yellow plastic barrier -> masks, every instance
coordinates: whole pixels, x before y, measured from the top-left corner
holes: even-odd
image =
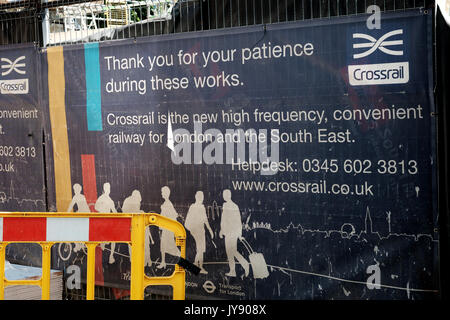
[[[161,228],[171,230],[174,234],[176,241],[176,245],[180,247],[180,257],[185,258],[186,246],[186,232],[183,226],[178,222],[158,214],[145,214],[137,216],[133,219],[132,234],[131,275],[131,284],[130,291],[132,300],[142,300],[144,297],[144,291],[147,286],[152,285],[170,285],[173,289],[173,300],[185,300],[185,270],[181,267],[175,264],[175,271],[171,276],[161,277],[148,277],[144,272],[145,228],[151,225],[155,225]],[[137,248],[137,250],[132,249]]]
[[[145,287],[152,285],[168,285],[173,287],[173,300],[185,300],[185,270],[176,264],[174,273],[170,276],[160,277],[149,277],[144,273],[145,229],[152,225],[172,231],[175,237],[176,243],[180,248],[180,258],[185,258],[186,233],[184,227],[178,222],[155,213],[107,214],[103,213],[39,213],[33,212],[27,213],[17,212],[15,213],[0,213],[0,300],[4,300],[4,287],[12,285],[37,285],[42,288],[42,300],[48,300],[50,296],[51,247],[56,243],[67,242],[73,242],[84,243],[87,248],[87,287],[86,300],[94,300],[95,276],[95,247],[102,242],[124,242],[131,245],[131,270],[130,299],[135,300],[143,300]],[[7,280],[4,275],[6,246],[10,243],[38,243],[42,248],[42,277],[37,280]],[[77,226],[71,229],[71,225]]]

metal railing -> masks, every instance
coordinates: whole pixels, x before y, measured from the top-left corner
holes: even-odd
[[[382,11],[396,11],[417,8],[429,8],[434,7],[435,0],[94,0],[24,0],[20,1],[0,0],[0,44],[10,44],[34,42],[43,47],[54,45],[123,39],[172,33],[198,31],[303,20],[327,18],[360,14],[364,14],[370,5],[378,5]]]
[[[89,213],[84,214],[80,213],[17,212],[15,213],[0,213],[0,300],[4,300],[4,290],[6,286],[19,285],[36,285],[41,287],[43,300],[50,299],[51,248],[55,243],[69,242],[84,243],[87,248],[86,300],[93,300],[95,295],[95,248],[101,243],[108,242],[124,242],[131,245],[131,266],[130,299],[135,300],[143,300],[145,287],[162,285],[173,287],[173,300],[185,300],[185,269],[177,264],[173,273],[169,276],[155,277],[149,277],[144,273],[145,257],[145,229],[150,226],[155,226],[172,231],[177,245],[180,249],[180,258],[184,259],[186,252],[186,232],[184,228],[179,222],[154,213],[119,214]],[[9,280],[5,278],[5,254],[8,243],[38,243],[42,248],[42,275],[40,279],[26,280]]]

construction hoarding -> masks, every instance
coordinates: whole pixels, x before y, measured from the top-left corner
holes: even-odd
[[[42,88],[41,102],[45,109],[47,206],[58,211],[101,212],[156,212],[181,222],[188,232],[187,259],[201,267],[200,275],[187,274],[186,297],[241,299],[422,299],[438,297],[438,243],[436,199],[436,163],[430,14],[415,10],[409,12],[381,14],[380,29],[372,28],[365,17],[348,17],[162,36],[120,41],[48,48],[41,56]],[[97,283],[128,288],[130,269],[128,244],[117,243],[98,247]],[[154,228],[147,233],[146,273],[151,276],[169,275],[173,270],[179,253],[171,232]],[[54,260],[59,268],[85,263],[83,250],[71,251],[67,257],[58,250]]]

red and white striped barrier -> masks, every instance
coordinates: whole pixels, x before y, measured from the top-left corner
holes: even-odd
[[[126,242],[131,241],[131,218],[113,218],[107,217],[103,218],[97,217],[92,218],[66,217],[0,217],[0,241],[10,242],[19,241],[65,242],[86,241],[99,242],[103,241]]]

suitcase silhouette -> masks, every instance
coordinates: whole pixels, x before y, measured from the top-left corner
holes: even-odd
[[[269,273],[263,254],[254,252],[249,243],[243,238],[241,238],[241,241],[249,253],[249,260],[252,267],[253,275],[254,279],[263,279],[267,277],[268,277]]]

